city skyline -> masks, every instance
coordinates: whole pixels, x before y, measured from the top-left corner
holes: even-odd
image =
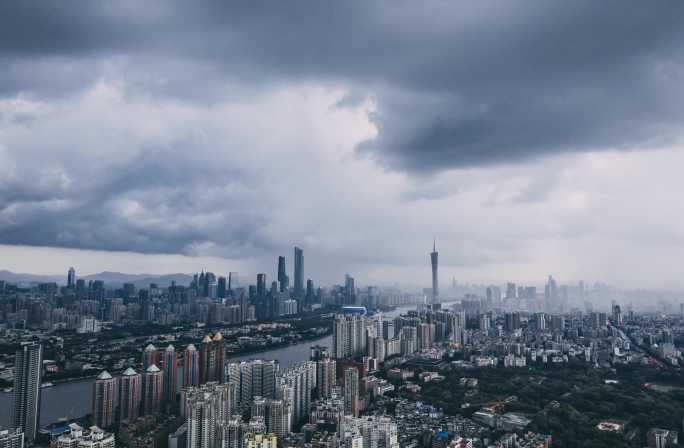
[[[486,0],[233,2],[0,0],[0,448],[676,448],[684,438],[684,280],[682,269],[684,207],[679,196],[684,187],[684,2]]]
[[[91,280],[104,278],[106,282],[111,282],[106,277],[113,276],[118,278],[111,283],[120,284],[127,282],[139,283],[142,279],[154,282],[155,278],[171,278],[184,277],[189,281],[192,276],[203,272],[214,273],[220,282],[229,283],[228,276],[240,276],[240,283],[237,287],[246,287],[253,283],[256,287],[267,288],[272,281],[278,284],[280,291],[291,290],[295,298],[301,298],[305,292],[303,288],[299,290],[292,283],[292,279],[297,277],[297,266],[295,262],[298,251],[301,257],[301,276],[303,284],[313,280],[311,277],[304,275],[303,262],[303,250],[294,245],[295,257],[291,261],[294,265],[292,269],[292,275],[288,275],[287,256],[278,256],[272,268],[272,273],[266,273],[261,266],[256,267],[254,272],[224,272],[205,267],[184,272],[169,271],[156,273],[124,271],[120,272],[108,271],[78,271],[78,276],[85,276]],[[55,282],[59,285],[73,285],[76,273],[75,266],[70,266],[66,275],[52,272],[41,274],[33,272],[16,272],[0,269],[0,280],[6,280],[11,283],[30,283]],[[429,288],[432,292],[438,284],[439,271],[436,247],[436,239],[433,239],[433,246],[428,258],[432,271],[422,276],[430,276],[419,284],[409,281],[399,282],[366,280],[363,284],[369,286],[395,286],[411,289],[422,289]],[[449,279],[449,289],[455,285],[495,285],[502,286],[512,281],[521,284],[537,286],[543,285],[546,274],[539,278],[522,277],[518,278],[484,278],[478,279],[458,278],[448,273],[444,277]],[[564,284],[602,285],[626,290],[644,288],[642,284],[612,284],[605,282],[603,278],[591,277],[587,278],[564,278]],[[647,289],[675,292],[684,288],[684,287],[655,285]],[[332,278],[329,282],[315,283],[317,287],[322,286],[327,287],[344,283],[344,278]],[[439,289],[437,293],[429,292],[430,300],[437,300],[439,296]],[[346,272],[345,277],[350,275]]]

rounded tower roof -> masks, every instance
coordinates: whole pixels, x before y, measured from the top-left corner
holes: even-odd
[[[149,344],[145,349],[146,352],[151,351],[155,351],[157,350],[155,346],[153,344]]]
[[[213,341],[217,342],[223,340],[223,336],[222,336],[221,332],[218,332],[214,335],[213,340]]]
[[[129,376],[136,375],[137,373],[132,367],[128,367],[123,373],[124,376]]]
[[[171,344],[167,346],[166,351],[169,352],[175,351],[175,348]]]
[[[195,351],[197,350],[195,346],[193,345],[195,344],[190,344],[186,347],[186,351]]]
[[[103,370],[97,377],[98,380],[107,380],[112,379],[112,376],[105,370]]]
[[[149,366],[146,371],[148,373],[155,373],[160,372],[160,369],[155,365],[157,364],[153,364]]]
[[[202,339],[202,343],[210,343],[212,340],[210,336],[208,335],[207,335]]]

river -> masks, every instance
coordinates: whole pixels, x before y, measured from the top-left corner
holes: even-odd
[[[43,426],[55,422],[61,418],[71,419],[83,417],[91,412],[93,387],[94,379],[87,379],[57,384],[52,387],[41,389],[41,404],[40,425]],[[227,359],[232,360],[261,359],[274,359],[279,361],[281,369],[285,369],[297,362],[309,359],[311,346],[315,345],[332,346],[332,336],[327,336],[319,339],[306,341],[298,344],[257,353],[235,356]],[[0,426],[8,427],[10,423],[12,403],[12,394],[0,392]],[[411,309],[415,309],[415,305],[399,308],[387,313],[383,313],[383,317],[392,318]]]

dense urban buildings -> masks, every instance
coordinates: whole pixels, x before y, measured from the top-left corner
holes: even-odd
[[[548,275],[542,287],[514,284],[439,288],[437,250],[433,245],[428,273],[434,274],[432,288],[404,296],[389,288],[359,288],[351,275],[345,275],[344,284],[315,290],[309,282],[302,298],[289,285],[284,257],[278,259],[278,281],[267,287],[265,274],[258,274],[253,285],[236,287],[237,274],[217,275],[205,270],[193,277],[189,286],[152,284],[147,288],[130,285],[112,290],[104,283],[84,283],[70,271],[65,278],[74,288],[43,288],[24,294],[3,284],[4,297],[21,298],[10,303],[19,313],[4,313],[4,333],[24,343],[10,360],[16,369],[19,423],[0,434],[10,446],[46,438],[48,429],[38,431],[41,385],[74,365],[92,376],[92,401],[86,415],[48,437],[51,446],[97,447],[146,447],[164,443],[171,447],[256,447],[277,444],[294,448],[303,443],[322,448],[356,447],[365,448],[548,447],[552,440],[559,446],[567,446],[567,437],[549,421],[546,428],[530,413],[519,412],[516,403],[524,402],[524,409],[563,409],[569,397],[561,392],[540,408],[535,399],[546,395],[522,393],[508,387],[520,376],[529,376],[527,388],[553,383],[553,373],[560,369],[581,382],[596,376],[596,387],[617,387],[622,368],[676,372],[682,358],[680,344],[684,319],[678,307],[656,314],[636,313],[628,301],[603,286],[565,285]],[[661,417],[658,425],[638,426],[616,411],[601,417],[590,429],[599,438],[613,434],[621,440],[630,435],[650,446],[671,446],[678,435],[672,420]],[[271,346],[284,351],[311,338],[319,342],[326,342],[301,351],[282,368],[277,359],[260,359],[259,352]],[[648,393],[671,389],[649,376]],[[303,252],[295,251],[295,285],[303,264]],[[62,319],[74,325],[43,325],[46,319]],[[30,331],[17,324],[16,315],[24,315]],[[244,350],[253,353],[252,359],[234,360]],[[677,407],[666,394],[658,402]],[[75,317],[59,309],[65,302]],[[606,305],[590,298],[609,297]],[[498,389],[510,391],[504,396],[491,393]],[[63,354],[67,345],[71,347],[70,358]],[[171,318],[186,314],[188,321]]]

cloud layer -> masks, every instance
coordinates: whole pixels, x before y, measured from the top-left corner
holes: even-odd
[[[675,223],[684,216],[667,200],[682,186],[668,159],[679,160],[682,134],[684,7],[679,1],[653,4],[614,2],[422,2],[340,2],[298,2],[286,4],[204,2],[191,7],[181,2],[68,2],[57,7],[43,2],[4,2],[0,8],[0,119],[0,244],[219,257],[255,270],[296,243],[306,247],[312,274],[330,282],[349,270],[370,281],[395,280],[422,283],[424,256],[433,234],[439,237],[445,263],[454,275],[484,279],[515,275],[529,280],[559,268],[573,278],[595,274],[620,282],[643,267],[611,268],[611,259],[650,257],[656,282],[677,283],[662,265],[683,244]],[[593,248],[592,261],[605,260],[590,269],[580,247]],[[669,216],[665,224],[651,216]]]

